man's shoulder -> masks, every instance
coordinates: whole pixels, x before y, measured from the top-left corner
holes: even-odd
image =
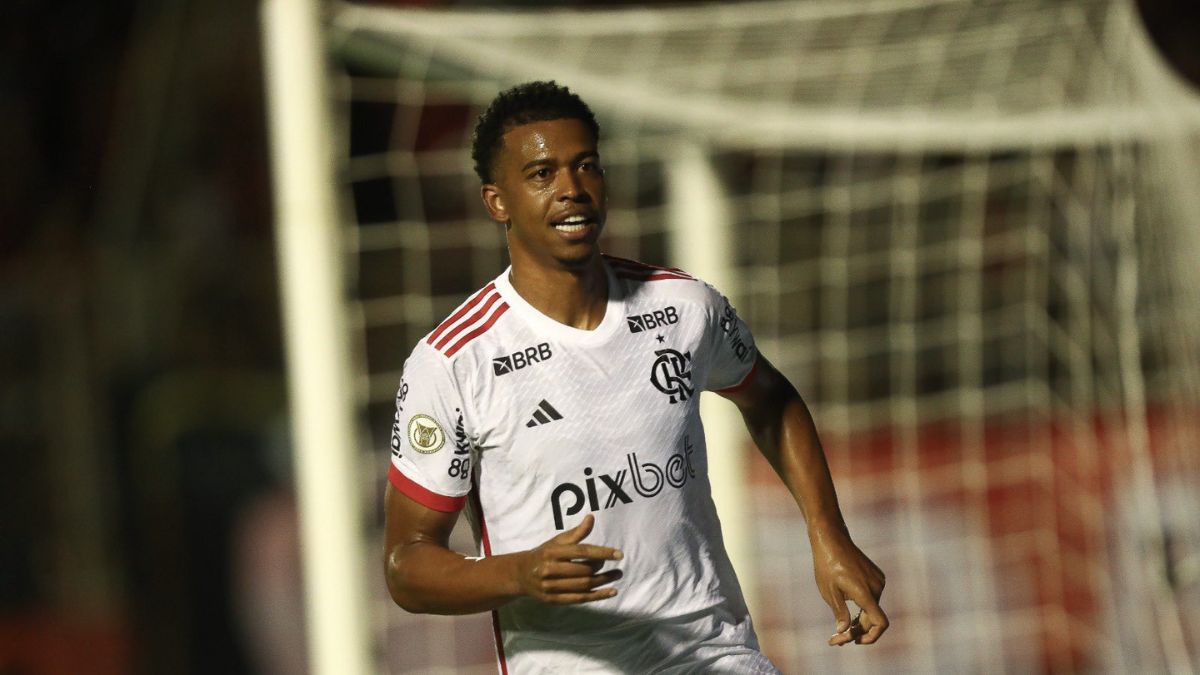
[[[413,352],[413,356],[449,361],[468,351],[486,335],[495,333],[495,327],[510,307],[497,288],[497,282],[493,281],[471,294],[419,341]]]
[[[604,254],[604,258],[616,278],[628,289],[633,300],[657,301],[663,299],[708,306],[716,304],[719,299],[719,293],[711,286],[701,279],[679,268],[655,265],[638,261]]]

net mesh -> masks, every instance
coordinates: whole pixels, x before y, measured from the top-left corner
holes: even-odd
[[[895,627],[872,649],[829,650],[832,619],[814,588],[804,528],[794,502],[760,459],[754,466],[752,516],[761,602],[753,611],[763,647],[784,671],[875,670],[974,672],[1191,670],[1200,615],[1200,427],[1200,276],[1195,216],[1200,206],[1200,103],[1155,59],[1129,2],[1116,1],[817,0],[589,11],[486,12],[428,11],[337,5],[330,21],[349,259],[361,357],[365,514],[377,513],[392,398],[407,351],[458,303],[507,265],[503,236],[484,216],[467,149],[474,118],[501,88],[530,79],[557,79],[582,95],[600,118],[612,206],[603,246],[609,253],[671,265],[668,218],[667,177],[683,144],[702,147],[723,181],[741,309],[766,355],[796,384],[814,410],[853,535],[890,577],[885,599]],[[382,663],[394,671],[489,672],[494,669],[488,618],[416,618],[392,606],[380,586],[375,625]]]

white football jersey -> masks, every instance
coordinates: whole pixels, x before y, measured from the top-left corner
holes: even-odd
[[[615,598],[575,606],[548,606],[524,597],[495,611],[501,672],[542,672],[556,662],[566,671],[631,672],[684,665],[706,636],[675,635],[663,650],[627,649],[628,632],[720,614],[737,633],[733,648],[758,653],[742,594],[726,554],[710,490],[705,440],[698,409],[700,391],[737,390],[751,380],[758,355],[752,335],[720,292],[681,271],[605,256],[610,296],[600,326],[589,332],[562,324],[533,309],[511,286],[508,270],[472,296],[418,344],[405,364],[392,434],[389,479],[398,491],[430,508],[453,513],[467,504],[482,556],[532,549],[593,513],[596,527],[584,542],[622,549],[625,559],[609,565],[623,570]],[[614,654],[626,653],[627,662],[613,663]]]

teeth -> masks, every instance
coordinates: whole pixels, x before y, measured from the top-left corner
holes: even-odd
[[[577,223],[567,224],[556,224],[555,228],[564,232],[576,232],[583,231],[586,227],[586,223]]]
[[[572,224],[585,223],[587,220],[586,216],[580,215],[569,217],[560,222],[564,224]]]

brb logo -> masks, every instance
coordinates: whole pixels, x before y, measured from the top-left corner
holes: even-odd
[[[629,331],[636,334],[644,331],[675,324],[679,321],[678,312],[673,305],[668,307],[643,314],[626,317]]]
[[[669,395],[671,405],[688,400],[694,393],[694,389],[691,384],[691,351],[682,353],[672,349],[655,350],[656,358],[652,366],[650,380],[653,385],[660,391]]]
[[[619,503],[624,504],[632,503],[633,498],[624,486],[627,479],[631,479],[633,494],[645,498],[654,498],[666,487],[681,488],[689,479],[695,477],[695,471],[691,461],[692,446],[685,435],[682,452],[672,454],[662,466],[651,462],[639,463],[636,453],[627,453],[627,467],[610,474],[604,473],[594,476],[591,467],[584,468],[583,486],[570,482],[564,482],[555,487],[550,496],[551,507],[556,531],[564,529],[563,518],[580,512],[586,504],[590,512],[611,508]],[[602,507],[596,482],[598,477],[607,492]]]
[[[541,343],[536,346],[527,348],[509,355],[493,359],[493,368],[495,376],[501,376],[524,368],[530,365],[548,360],[553,356],[549,343]]]

